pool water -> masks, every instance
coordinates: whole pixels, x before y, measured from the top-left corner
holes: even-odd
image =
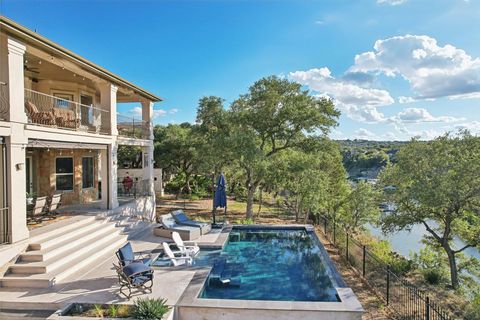
[[[230,234],[228,242],[221,252],[207,252],[197,258],[195,264],[214,265],[200,294],[199,298],[218,299],[264,300],[288,301],[339,301],[332,281],[329,275],[332,271],[327,262],[328,257],[322,253],[321,245],[314,235],[308,233],[304,228],[294,229],[284,229],[234,228]]]

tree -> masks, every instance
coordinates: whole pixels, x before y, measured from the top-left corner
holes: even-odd
[[[190,195],[191,191],[191,182],[192,176],[198,169],[202,162],[202,156],[200,152],[203,140],[199,134],[196,126],[188,123],[183,123],[179,125],[175,124],[170,124],[166,126],[156,126],[154,130],[155,143],[154,146],[154,154],[155,162],[166,171],[183,177],[183,185],[180,189],[180,193],[186,192]]]
[[[444,251],[448,259],[451,286],[456,289],[459,284],[459,267],[457,263],[457,256],[466,249],[470,247],[479,247],[480,240],[480,138],[472,136],[467,132],[462,132],[455,136],[447,134],[429,142],[422,142],[414,139],[397,153],[397,162],[393,165],[388,165],[380,177],[381,185],[395,187],[386,189],[386,198],[397,206],[395,212],[382,216],[382,227],[385,232],[392,232],[410,228],[416,224],[422,224],[427,230],[427,240],[440,246]],[[453,237],[460,237],[466,244],[462,247],[457,249],[453,243]]]
[[[253,218],[253,210],[254,194],[264,177],[268,163],[271,157],[283,151],[303,146],[307,140],[325,135],[331,127],[336,125],[339,112],[335,109],[331,100],[311,96],[308,91],[301,89],[301,85],[275,76],[271,76],[257,81],[249,88],[249,92],[232,103],[230,110],[229,123],[232,137],[232,146],[238,155],[238,165],[245,173],[245,186],[247,190],[247,199],[246,218]]]
[[[339,221],[347,231],[357,231],[363,228],[368,223],[375,223],[378,219],[380,214],[379,205],[380,193],[369,183],[362,181],[353,188],[345,199],[344,205],[338,218]]]

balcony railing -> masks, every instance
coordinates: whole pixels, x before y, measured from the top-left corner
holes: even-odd
[[[3,82],[0,82],[0,120],[7,120],[8,115],[9,111],[9,104],[7,92],[8,90],[7,84]]]
[[[117,182],[117,193],[118,197],[127,198],[132,198],[136,199],[139,197],[152,196],[151,188],[152,180],[150,179],[143,179],[145,180],[133,181],[134,180],[129,181],[125,180]]]
[[[45,126],[101,134],[110,134],[110,120],[109,111],[94,107],[93,105],[85,105],[28,89],[25,89],[25,109],[30,123]]]
[[[140,139],[146,139],[146,140],[150,139],[150,130],[149,123],[131,116],[122,115],[117,113],[117,127],[119,136]]]

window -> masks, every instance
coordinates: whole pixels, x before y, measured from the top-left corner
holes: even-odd
[[[82,160],[82,188],[92,188],[94,184],[94,168],[93,157],[83,157]]]
[[[60,99],[55,99],[55,106],[58,108],[66,108],[66,109],[70,108],[71,104],[72,103],[68,101],[73,101],[74,97],[73,98],[73,94],[59,93],[54,93],[53,96],[58,98]]]
[[[73,157],[57,157],[56,160],[56,190],[61,191],[73,191],[73,184],[74,180],[73,173]]]

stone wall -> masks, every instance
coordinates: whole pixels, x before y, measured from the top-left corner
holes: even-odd
[[[35,149],[28,154],[32,155],[34,170],[34,189],[37,196],[50,196],[61,191],[56,191],[55,159],[58,157],[73,157],[74,171],[73,191],[62,191],[62,205],[87,203],[98,199],[98,151],[94,150],[78,149],[73,150],[63,149]],[[82,189],[82,157],[93,156],[94,170],[94,179],[93,188]]]

